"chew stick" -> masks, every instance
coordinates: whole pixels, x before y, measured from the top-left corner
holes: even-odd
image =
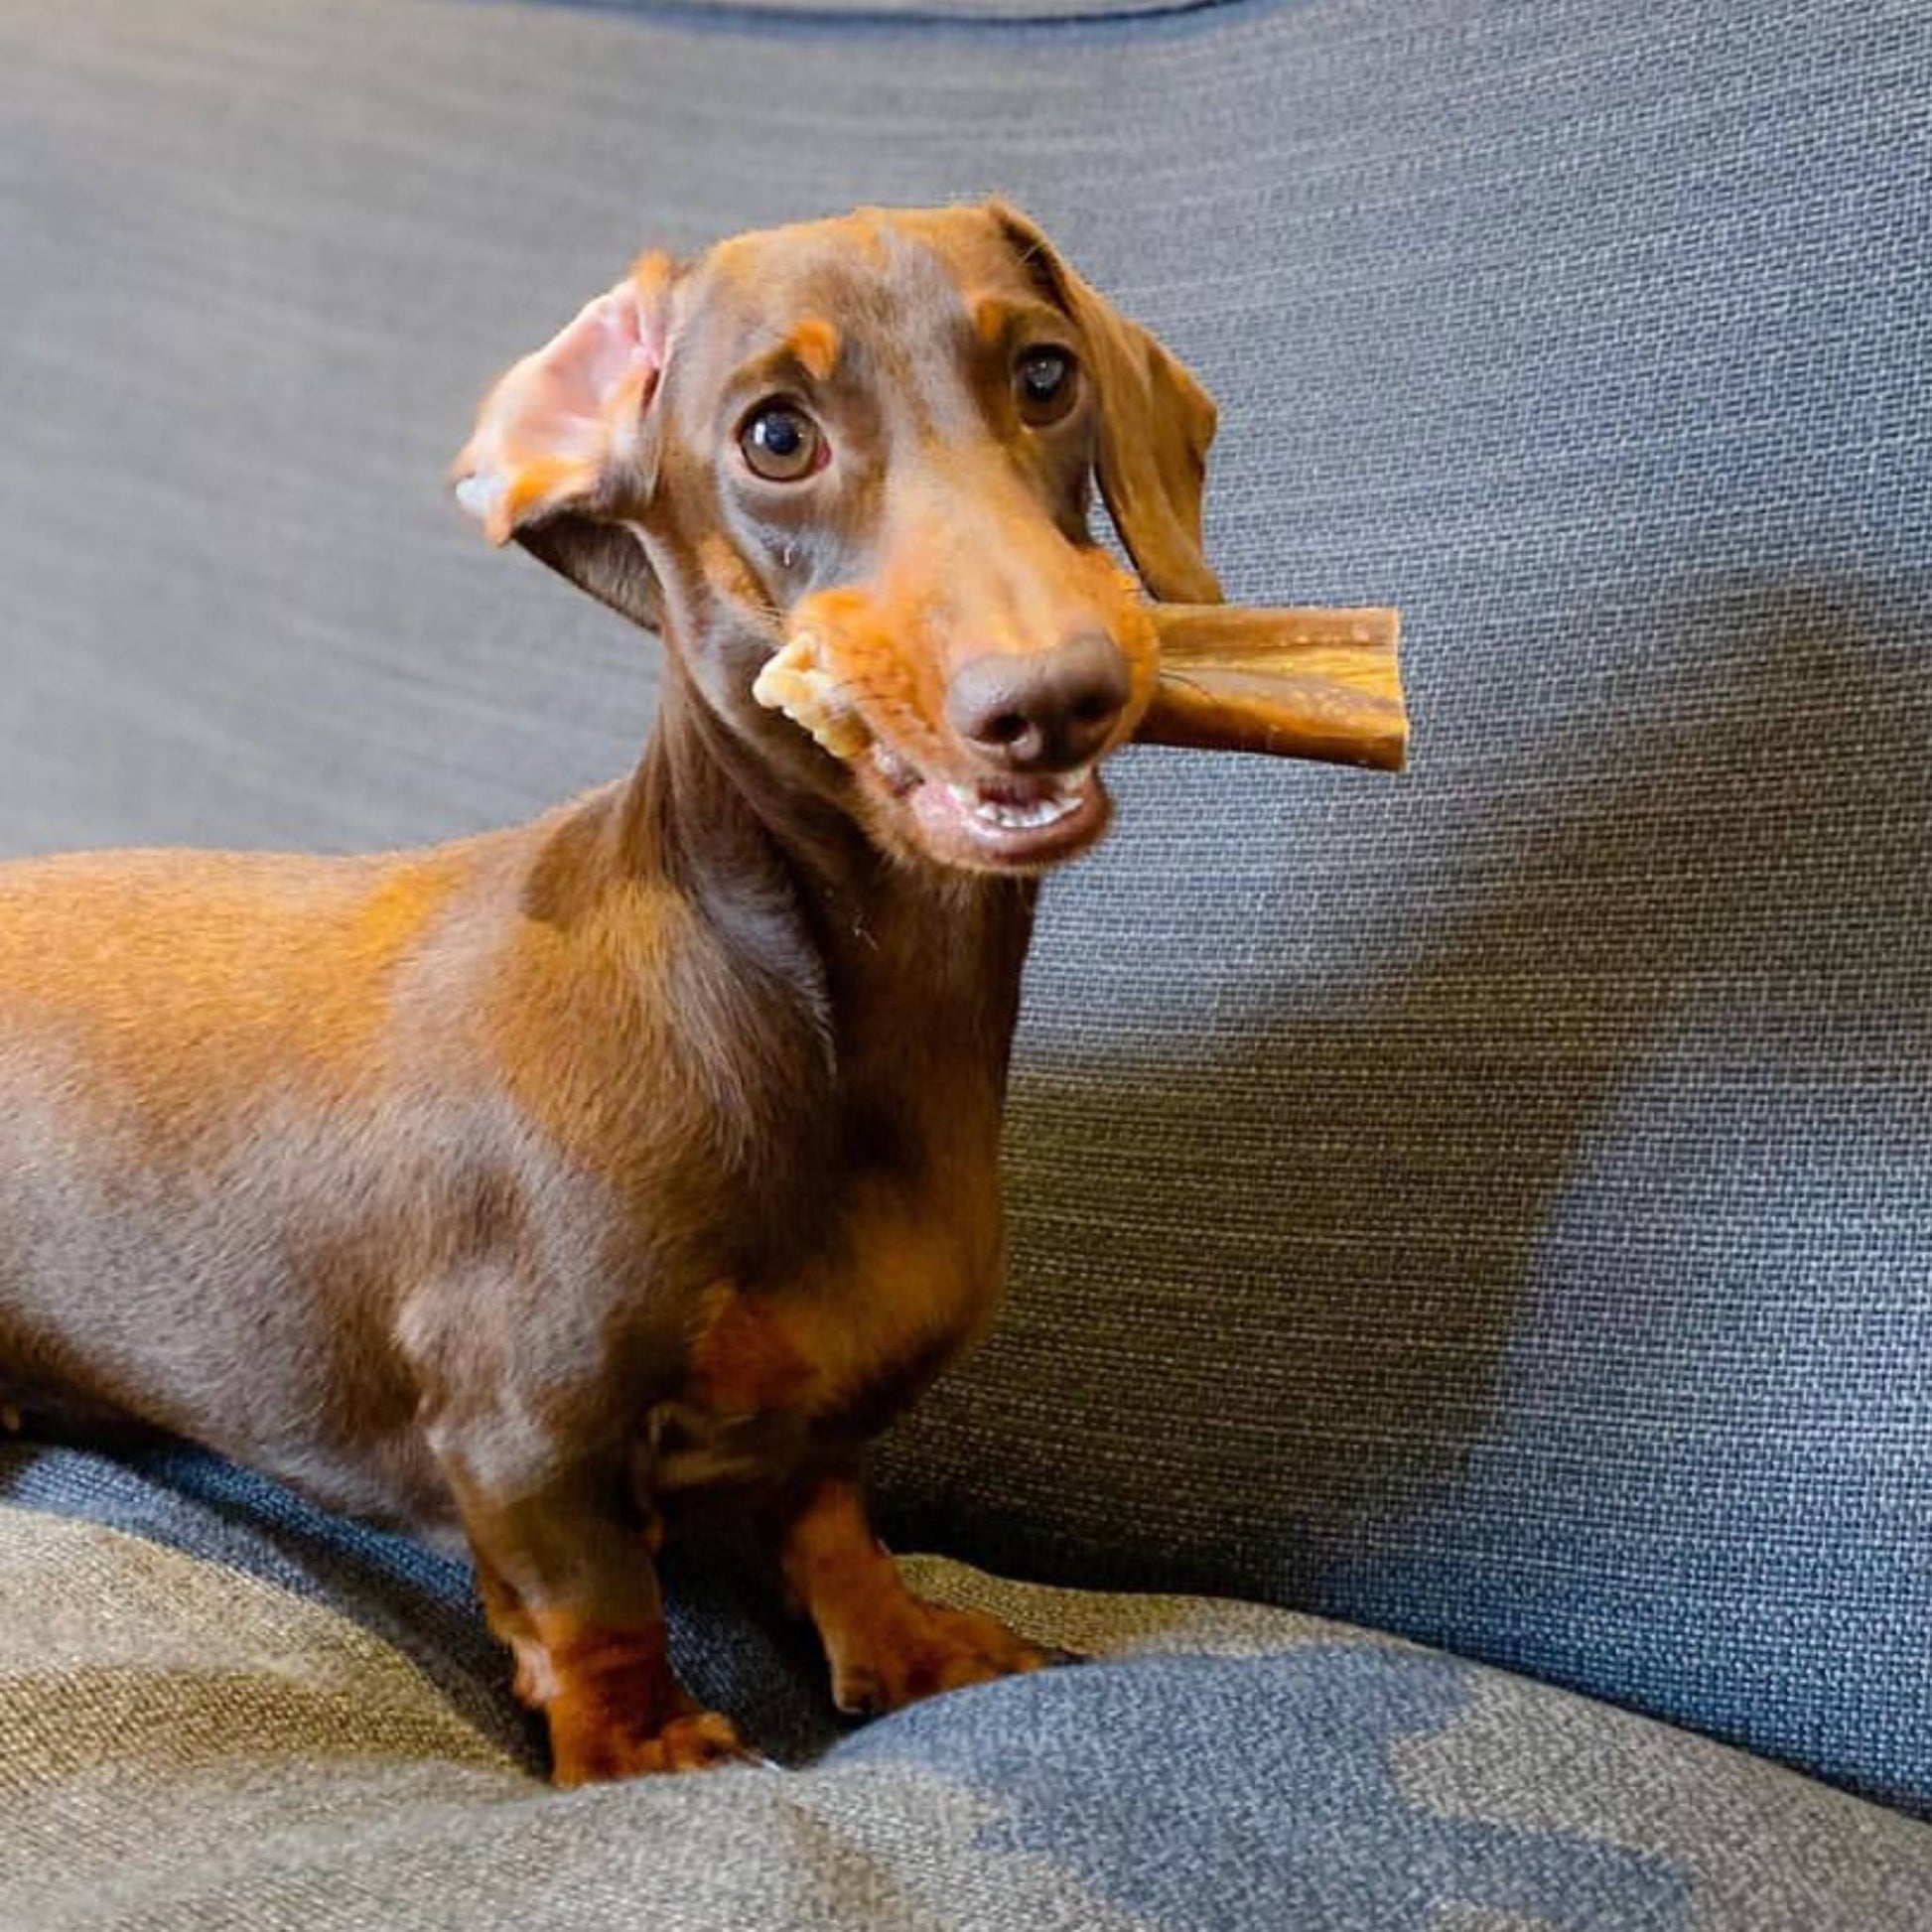
[[[1408,729],[1398,663],[1399,616],[1394,610],[1262,609],[1150,604],[1162,649],[1157,690],[1135,737],[1145,743],[1400,769],[1405,762]],[[872,731],[856,707],[833,648],[809,630],[793,637],[767,660],[753,689],[759,703],[786,713],[837,759],[855,759],[872,743]]]
[[[1399,673],[1399,614],[1392,609],[1256,609],[1231,606],[1151,605],[1161,643],[1161,672],[1157,692],[1136,735],[1137,742],[1345,763],[1387,770],[1403,768],[1409,728]]]

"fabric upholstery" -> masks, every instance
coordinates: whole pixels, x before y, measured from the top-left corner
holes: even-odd
[[[879,26],[917,21],[981,21],[1013,24],[1034,23],[1092,22],[1141,15],[1183,14],[1231,3],[1227,0],[528,0],[528,4],[553,5],[661,18],[683,12],[697,19],[708,13],[723,16],[728,23],[753,25],[793,16],[811,20],[836,20],[859,26]],[[473,4],[500,4],[502,0],[473,0]]]
[[[1916,1932],[1932,1881],[1932,1829],[1716,1744],[1489,1670],[1290,1612],[1186,1597],[1127,1597],[1009,1584],[943,1559],[908,1560],[911,1583],[945,1601],[981,1605],[1097,1661],[947,1698],[826,1738],[802,1770],[747,1769],[558,1795],[532,1780],[526,1759],[478,1710],[504,1699],[500,1679],[463,1698],[368,1624],[365,1556],[323,1519],[303,1525],[264,1484],[172,1461],[136,1469],[63,1451],[0,1452],[0,1923],[59,1932],[120,1924],[196,1930],[474,1927],[865,1928],[871,1932],[1009,1932],[1020,1924],[1079,1932],[1250,1932],[1258,1926],[1318,1925],[1330,1932]],[[750,1733],[759,1738],[784,1667],[739,1689]],[[278,1546],[282,1580],[235,1560],[259,1528]],[[112,1516],[149,1516],[172,1488],[162,1540],[107,1525]],[[702,1642],[716,1655],[732,1641],[734,1614],[713,1610]]]
[[[1195,366],[1224,403],[1208,541],[1233,596],[1404,607],[1417,761],[1402,781],[1161,754],[1124,760],[1118,834],[1048,895],[1013,1095],[1013,1297],[1005,1323],[897,1437],[886,1463],[897,1533],[1047,1578],[1245,1592],[1399,1631],[1679,1720],[1907,1805],[1932,1803],[1932,711],[1927,632],[1928,28],[1918,4],[1635,9],[1606,0],[1245,3],[1135,23],[969,27],[426,0],[0,0],[0,850],[138,841],[378,847],[511,819],[623,766],[648,721],[652,648],[519,559],[489,556],[442,499],[441,474],[488,377],[618,274],[633,250],[867,202],[1010,193]]]

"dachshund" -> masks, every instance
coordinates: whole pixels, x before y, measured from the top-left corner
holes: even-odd
[[[63,856],[0,867],[0,1389],[16,1411],[114,1418],[196,1441],[345,1510],[468,1552],[522,1700],[545,1716],[559,1785],[712,1764],[744,1753],[729,1718],[700,1708],[669,1667],[654,1557],[665,1538],[731,1518],[759,1525],[784,1589],[821,1635],[839,1707],[866,1713],[1042,1664],[1043,1652],[987,1616],[917,1600],[868,1526],[862,1448],[993,1318],[1003,1272],[998,1155],[1008,1062],[1039,877],[1098,841],[1111,813],[1101,767],[1149,706],[1159,649],[1144,598],[1217,602],[1199,522],[1214,404],[1174,357],[1084,283],[1028,217],[1002,205],[879,210],[732,238],[685,264],[654,252],[495,385],[457,468],[456,494],[496,543],[516,542],[664,640],[662,703],[634,772],[516,829],[372,859],[150,851]],[[842,640],[869,728],[863,752],[840,759],[753,695],[775,651],[801,631]],[[1089,528],[1096,482],[1135,575]]]

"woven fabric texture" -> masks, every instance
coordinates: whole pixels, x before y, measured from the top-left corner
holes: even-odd
[[[1012,1105],[1013,1300],[994,1339],[927,1401],[887,1456],[896,1532],[1045,1577],[1241,1591],[1398,1630],[1674,1718],[1906,1804],[1932,1803],[1932,708],[1927,465],[1932,32],[1916,1],[1632,9],[1609,0],[1246,5],[1107,27],[900,27],[404,0],[0,1],[0,394],[11,445],[0,475],[0,849],[158,840],[368,848],[509,820],[624,765],[649,717],[651,648],[521,561],[488,556],[442,501],[440,477],[480,390],[650,239],[685,248],[729,229],[869,202],[1010,193],[1199,370],[1224,404],[1208,538],[1233,596],[1405,607],[1416,769],[1402,781],[1154,754],[1124,760],[1117,835],[1047,895]]]
[[[860,26],[885,27],[923,21],[1021,24],[1093,23],[1124,18],[1184,14],[1230,4],[1233,0],[521,0],[521,4],[550,5],[574,10],[643,16],[659,23],[681,16],[698,23],[707,15],[720,16],[727,26],[788,25],[792,18],[813,22],[836,21]],[[505,4],[505,0],[471,0],[471,4],[488,7]]]
[[[506,1922],[543,1927],[866,1928],[866,1932],[1239,1932],[1286,1923],[1350,1932],[1916,1932],[1932,1876],[1932,1829],[1718,1745],[1490,1671],[1280,1610],[1176,1597],[1114,1597],[1006,1583],[939,1559],[908,1563],[912,1584],[946,1601],[991,1607],[1046,1640],[1083,1647],[1098,1661],[936,1701],[848,1733],[803,1771],[746,1769],[559,1795],[343,1603],[236,1569],[225,1559],[267,1486],[236,1479],[219,1505],[183,1498],[168,1543],[0,1501],[1,1922],[55,1932],[103,1927],[403,1932]],[[40,1459],[43,1492],[81,1487],[94,1514],[151,1508],[141,1480],[96,1459],[0,1455],[0,1482]],[[302,1547],[319,1576],[341,1573],[340,1552],[277,1521],[285,1556]]]

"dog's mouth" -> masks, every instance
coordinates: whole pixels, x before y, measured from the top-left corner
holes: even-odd
[[[964,779],[921,766],[880,720],[862,714],[852,687],[827,667],[823,645],[811,634],[800,634],[767,659],[752,689],[757,704],[782,712],[854,773],[875,834],[889,844],[938,864],[985,872],[1035,873],[1056,865],[1092,845],[1107,828],[1112,808],[1095,759],[1065,771],[1027,774],[971,772]]]
[[[890,796],[911,817],[922,849],[941,862],[981,870],[1033,872],[1060,862],[1091,845],[1105,829],[1112,806],[1094,763],[1052,774],[980,776],[963,782],[924,774],[900,754],[876,739],[867,758]]]

